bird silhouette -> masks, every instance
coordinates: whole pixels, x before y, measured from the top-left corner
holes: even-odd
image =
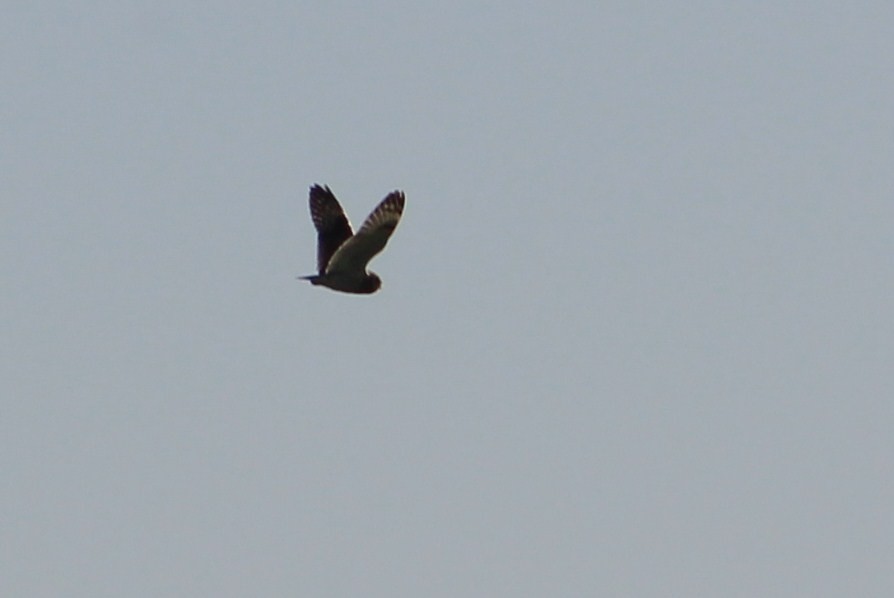
[[[312,283],[338,291],[357,294],[372,294],[381,288],[381,277],[366,269],[372,258],[383,250],[400,220],[405,202],[403,191],[394,191],[386,196],[370,214],[356,233],[352,233],[352,228],[341,206],[328,186],[313,185],[310,189],[309,204],[311,217],[318,234],[317,255],[318,274],[299,277]]]

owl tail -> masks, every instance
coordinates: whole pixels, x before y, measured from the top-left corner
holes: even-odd
[[[301,280],[305,280],[309,281],[313,285],[319,285],[322,277],[321,275],[310,275],[306,276],[302,276],[296,277]]]

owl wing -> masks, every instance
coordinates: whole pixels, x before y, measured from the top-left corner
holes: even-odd
[[[332,192],[327,186],[314,185],[310,188],[309,203],[311,217],[318,234],[317,257],[319,274],[323,275],[332,257],[343,243],[352,236],[351,226],[342,208]]]
[[[384,198],[367,218],[357,232],[339,247],[329,261],[326,272],[346,271],[363,272],[371,259],[383,250],[400,220],[405,202],[405,197],[402,191],[394,191]]]

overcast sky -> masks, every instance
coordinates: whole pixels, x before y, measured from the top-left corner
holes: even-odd
[[[452,2],[161,2],[11,2],[4,6],[0,42],[0,218],[2,338],[0,368],[0,593],[4,596],[647,596],[890,596],[894,585],[894,234],[894,8],[886,2]],[[356,226],[390,190],[406,191],[405,214],[386,251],[372,263],[384,286],[372,297],[340,294],[294,279],[315,269],[315,233],[307,210],[307,189],[314,182],[331,186]]]

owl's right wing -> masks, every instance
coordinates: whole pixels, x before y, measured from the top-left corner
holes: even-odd
[[[373,257],[383,250],[400,220],[405,202],[404,192],[394,191],[384,198],[367,218],[356,234],[342,244],[331,258],[327,267],[327,272],[362,272]]]

